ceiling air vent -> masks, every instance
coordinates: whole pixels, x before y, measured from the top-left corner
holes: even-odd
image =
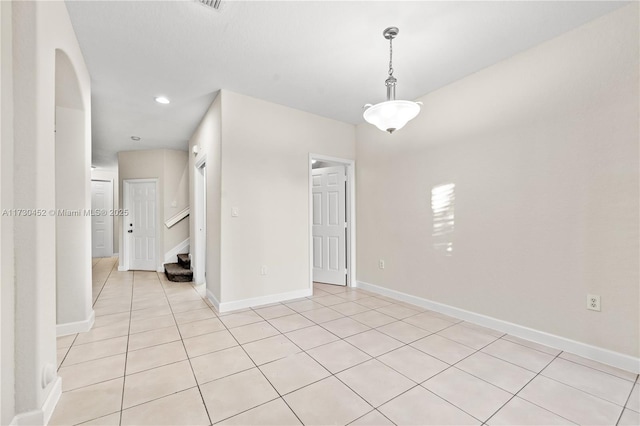
[[[195,0],[197,1],[204,5],[212,8],[219,11],[222,0]]]

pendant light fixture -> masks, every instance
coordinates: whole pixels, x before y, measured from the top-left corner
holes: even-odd
[[[365,105],[366,110],[363,115],[364,119],[369,123],[374,125],[381,130],[391,133],[405,126],[407,122],[416,117],[420,111],[420,107],[421,103],[395,99],[395,92],[397,80],[393,75],[392,54],[392,41],[399,34],[399,29],[395,27],[388,27],[383,32],[383,36],[390,42],[390,57],[388,75],[389,75],[385,82],[387,90],[387,100],[374,105],[369,104]]]

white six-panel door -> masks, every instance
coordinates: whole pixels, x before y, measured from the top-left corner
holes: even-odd
[[[91,196],[91,207],[93,212],[99,211],[102,213],[92,215],[92,257],[107,257],[113,255],[113,217],[109,213],[113,208],[113,185],[111,181],[91,180],[92,189]],[[106,210],[107,214],[101,214],[105,212]]]
[[[130,207],[129,216],[125,217],[124,225],[127,227],[127,236],[129,239],[129,268],[136,270],[156,270],[156,224],[157,220],[156,203],[156,182],[130,182],[129,192],[131,199],[129,205]]]
[[[347,268],[346,261],[346,212],[345,193],[346,175],[344,166],[312,169],[312,207],[313,269],[313,281],[341,285],[346,285]]]

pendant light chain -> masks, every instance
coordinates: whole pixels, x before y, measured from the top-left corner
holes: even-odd
[[[389,66],[389,70],[388,72],[389,76],[393,76],[393,71],[392,60],[392,56],[393,52],[392,45],[393,38],[389,38],[390,46],[390,57]]]

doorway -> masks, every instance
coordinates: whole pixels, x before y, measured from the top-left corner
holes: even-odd
[[[206,238],[207,212],[206,205],[207,201],[206,178],[206,158],[203,157],[195,166],[194,175],[194,184],[195,196],[194,200],[195,220],[195,226],[193,262],[194,281],[196,285],[206,284]]]
[[[113,255],[113,217],[109,214],[102,214],[105,212],[111,212],[113,209],[113,182],[110,180],[91,180],[91,208],[93,213],[91,221],[92,253],[92,257],[109,257]]]
[[[145,270],[154,271],[158,269],[158,216],[157,179],[132,179],[123,181],[123,196],[124,210],[129,212],[128,216],[124,216],[123,231],[123,248],[124,270]]]
[[[314,281],[335,285],[352,286],[355,282],[355,161],[314,154],[310,154],[309,158],[310,238],[310,275],[311,287]]]

